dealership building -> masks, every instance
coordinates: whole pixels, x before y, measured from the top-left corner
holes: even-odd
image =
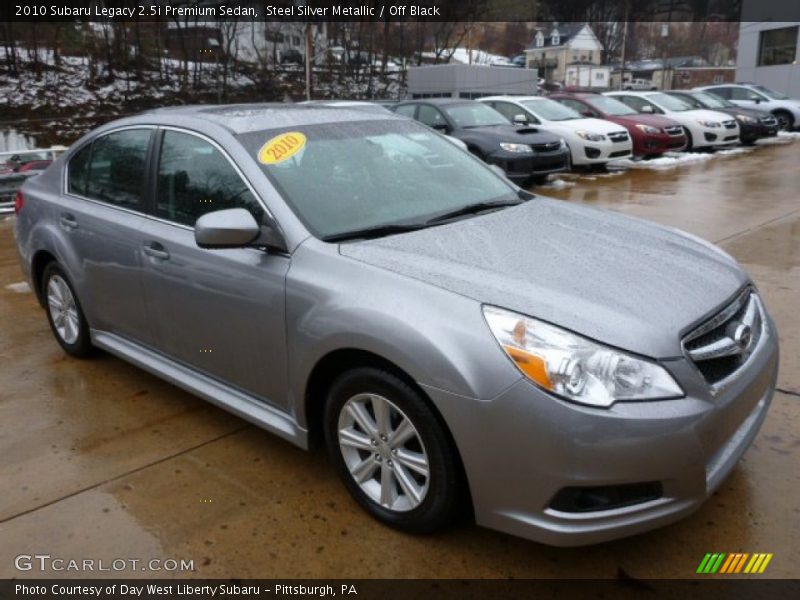
[[[736,73],[736,81],[757,83],[784,93],[792,98],[800,98],[800,21],[790,22],[766,21],[743,21],[740,25]]]
[[[448,97],[475,99],[480,97],[499,94],[508,95],[537,95],[537,75],[535,70],[528,69],[450,63],[438,65],[411,67],[408,73],[408,95],[413,98]]]

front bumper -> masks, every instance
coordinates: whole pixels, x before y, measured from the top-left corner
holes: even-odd
[[[685,149],[687,144],[687,139],[685,135],[673,136],[662,133],[660,134],[642,134],[633,137],[633,151],[636,156],[648,156],[662,154],[669,151],[680,151]]]
[[[738,121],[740,132],[740,139],[744,142],[753,142],[759,139],[776,136],[778,131],[777,123],[774,125],[767,125],[759,122],[757,123],[745,123]]]
[[[631,158],[633,154],[632,150],[633,148],[630,136],[627,140],[620,142],[603,141],[597,142],[585,140],[576,145],[572,149],[572,161],[574,165],[581,165],[604,164],[612,160]]]
[[[488,158],[488,162],[500,166],[505,172],[508,178],[517,183],[523,183],[534,177],[569,170],[569,150],[565,148],[560,148],[553,152],[536,152],[532,154],[523,154],[513,153],[501,150],[492,154]]]
[[[756,350],[734,380],[714,398],[694,366],[684,359],[664,362],[686,391],[685,398],[650,402],[619,402],[607,410],[571,404],[551,397],[523,378],[490,401],[471,401],[467,411],[464,399],[432,388],[427,390],[450,426],[465,467],[478,524],[543,543],[562,546],[585,545],[631,535],[671,523],[699,508],[730,472],[755,437],[767,413],[777,378],[778,344],[771,320]],[[552,508],[555,495],[566,488],[620,486],[658,481],[662,492],[658,498],[608,509],[567,512]]]

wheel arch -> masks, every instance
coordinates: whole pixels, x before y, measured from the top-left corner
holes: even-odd
[[[39,303],[42,307],[46,306],[42,287],[42,279],[46,266],[52,262],[58,262],[56,256],[49,251],[43,249],[37,251],[34,255],[31,262],[31,277],[33,289]]]

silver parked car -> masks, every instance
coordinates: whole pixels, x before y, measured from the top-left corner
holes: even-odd
[[[63,350],[80,358],[101,347],[302,447],[322,439],[348,490],[367,511],[385,523],[417,533],[438,529],[466,510],[482,525],[550,544],[579,545],[632,534],[674,521],[699,507],[737,463],[763,422],[774,390],[778,360],[777,333],[751,280],[729,255],[696,237],[629,217],[530,195],[424,126],[401,117],[317,106],[244,105],[165,109],[106,124],[78,141],[47,172],[25,183],[17,202],[16,237],[22,264]]]

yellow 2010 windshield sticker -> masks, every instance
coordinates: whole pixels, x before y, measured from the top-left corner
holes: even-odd
[[[303,133],[295,131],[281,134],[270,139],[261,147],[258,153],[258,161],[263,164],[268,165],[279,163],[286,160],[294,155],[305,146],[307,139]]]

